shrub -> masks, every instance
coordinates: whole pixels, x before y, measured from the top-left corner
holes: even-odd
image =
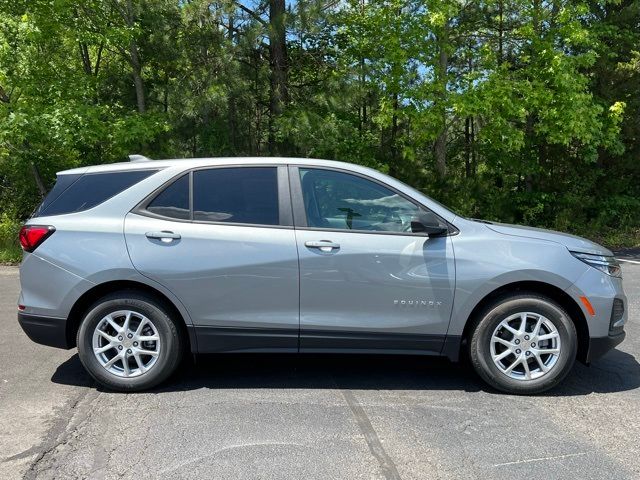
[[[18,242],[18,234],[22,223],[12,218],[5,213],[0,215],[0,263],[16,263],[20,261],[22,256],[22,252]]]

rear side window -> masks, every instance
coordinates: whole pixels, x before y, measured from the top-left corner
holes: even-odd
[[[276,167],[242,167],[240,168],[217,168],[193,171],[193,220],[200,221],[223,222],[268,225],[279,225],[279,213],[277,171]]]
[[[163,190],[147,205],[146,210],[154,214],[166,217],[186,220],[190,220],[189,189],[189,173],[176,180]]]
[[[65,174],[57,177],[57,180],[54,186],[44,199],[32,216],[37,217],[44,211],[68,188],[80,178],[83,174]]]
[[[58,215],[77,212],[89,209],[101,203],[118,194],[156,172],[158,170],[146,170],[142,171],[133,171],[87,174],[81,176],[75,175],[61,175],[56,184],[33,216],[43,216]],[[76,177],[75,179],[65,177]]]

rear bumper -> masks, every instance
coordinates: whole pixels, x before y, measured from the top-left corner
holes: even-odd
[[[66,333],[66,319],[62,318],[47,317],[28,314],[19,311],[18,316],[18,320],[23,330],[31,340],[37,343],[48,346],[65,349],[70,348]]]
[[[618,345],[624,340],[626,335],[624,331],[617,334],[604,337],[590,337],[588,350],[585,363],[590,363],[599,358]]]

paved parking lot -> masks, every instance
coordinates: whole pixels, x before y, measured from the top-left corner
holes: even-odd
[[[0,266],[0,479],[23,478],[257,478],[428,479],[491,478],[495,479],[640,478],[640,264],[624,264],[625,286],[632,310],[625,343],[589,368],[579,364],[559,389],[539,397],[517,397],[498,394],[485,387],[468,368],[437,359],[381,357],[213,356],[186,363],[177,377],[162,388],[143,394],[117,394],[97,390],[81,366],[75,351],[63,351],[35,345],[22,333],[16,321],[15,306],[19,288],[17,269]]]

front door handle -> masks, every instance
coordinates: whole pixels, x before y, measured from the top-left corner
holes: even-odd
[[[324,252],[330,252],[339,249],[340,245],[337,243],[332,242],[328,240],[322,240],[320,241],[309,241],[305,242],[305,246],[311,248],[317,248]]]
[[[180,234],[169,231],[154,231],[150,232],[146,232],[146,237],[152,239],[157,239],[163,242],[168,243],[181,238]]]

